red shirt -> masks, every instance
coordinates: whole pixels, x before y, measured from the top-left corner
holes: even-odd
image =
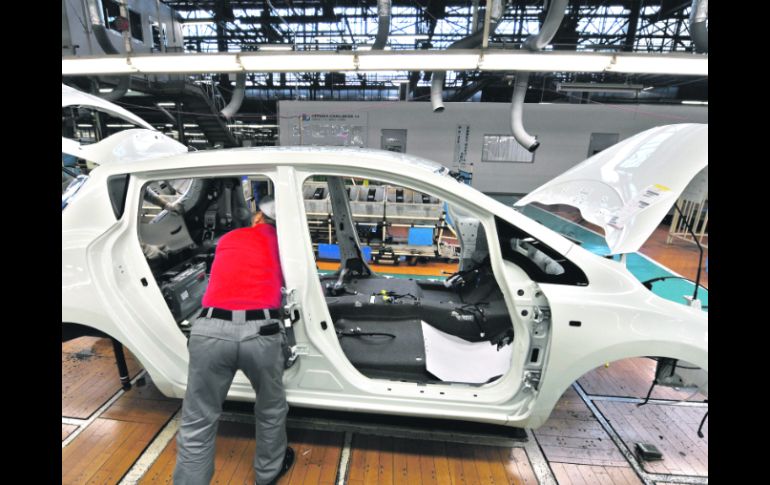
[[[280,290],[284,283],[279,257],[276,229],[273,225],[262,223],[252,227],[236,229],[221,237],[217,246],[207,289],[202,301],[203,307],[213,307],[231,310],[267,309],[279,308],[281,304],[281,294]]]

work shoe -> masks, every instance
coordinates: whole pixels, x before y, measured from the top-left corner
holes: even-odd
[[[275,478],[271,481],[265,485],[273,485],[277,484],[281,477],[286,474],[286,472],[290,470],[294,462],[295,458],[295,452],[291,447],[287,447],[285,452],[283,464],[281,469]],[[254,485],[258,485],[256,481]]]

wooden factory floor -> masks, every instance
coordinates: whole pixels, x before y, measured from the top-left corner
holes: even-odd
[[[557,484],[566,485],[619,484],[708,483],[708,419],[701,438],[695,433],[708,407],[702,395],[692,396],[687,404],[676,403],[690,395],[672,389],[657,387],[649,404],[638,407],[654,376],[655,362],[647,357],[612,362],[585,375],[562,396],[549,420],[537,430],[526,430],[525,441],[502,436],[468,435],[448,428],[406,432],[392,429],[390,424],[350,425],[332,420],[319,422],[289,414],[289,439],[297,458],[293,469],[279,482],[283,485],[344,484]],[[84,337],[62,344],[62,484],[170,484],[175,462],[176,438],[181,400],[164,397],[128,351],[127,358],[134,385],[128,393],[121,390],[110,342],[104,339]],[[218,430],[214,484],[253,484],[252,462],[255,449],[253,417],[245,412],[225,412]],[[680,261],[692,258],[692,250],[685,243],[661,244],[664,228],[641,250],[683,276],[694,277],[694,269]],[[664,460],[644,462],[634,456],[635,442],[653,443],[663,452]],[[449,269],[436,265],[421,265],[437,275]]]

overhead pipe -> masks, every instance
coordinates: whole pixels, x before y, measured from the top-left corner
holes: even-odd
[[[239,72],[236,76],[236,85],[229,103],[219,113],[228,120],[229,120],[237,113],[240,108],[245,97],[245,90],[246,72]]]
[[[113,45],[108,36],[101,4],[98,0],[86,0],[89,15],[90,25],[94,33],[95,38],[105,54],[119,54],[119,51]]]
[[[511,124],[512,133],[516,141],[532,153],[537,149],[540,145],[536,137],[527,133],[523,126],[523,111],[524,99],[526,95],[530,73],[526,71],[517,73],[512,99]]]
[[[372,46],[371,50],[383,50],[387,42],[389,33],[391,16],[391,0],[377,0],[378,20],[378,31],[373,45]]]
[[[695,52],[700,53],[708,53],[708,31],[706,26],[706,22],[708,17],[708,0],[693,0],[690,18],[690,34],[695,48]]]
[[[130,76],[126,75],[121,77],[118,83],[115,88],[111,91],[106,93],[100,93],[98,94],[101,98],[111,102],[117,100],[121,98],[126,94],[130,87]]]
[[[549,44],[555,35],[563,19],[569,0],[551,0],[549,3],[549,9],[538,34],[529,36],[523,43],[523,47],[531,51],[539,51]]]
[[[109,37],[107,28],[100,2],[96,0],[86,0],[89,15],[90,25],[98,44],[105,54],[120,54],[119,50],[113,45]],[[108,101],[115,101],[123,97],[129,89],[130,85],[130,77],[127,75],[122,77],[115,88],[111,91],[107,93],[96,92],[96,95]]]
[[[439,113],[444,111],[445,107],[443,103],[443,87],[446,75],[446,71],[436,71],[432,73],[431,86],[431,103],[433,111]],[[477,48],[482,44],[484,36],[484,29],[482,25],[474,33],[451,44],[447,49],[473,49]],[[491,13],[489,27],[489,36],[495,31],[503,15],[508,0],[492,0],[491,7]]]
[[[533,154],[540,145],[536,137],[527,133],[523,125],[523,107],[530,76],[530,72],[517,72],[512,98],[511,121],[512,133],[517,142]],[[551,0],[548,12],[538,34],[530,36],[523,42],[523,47],[531,51],[538,51],[550,43],[563,19],[569,0]]]

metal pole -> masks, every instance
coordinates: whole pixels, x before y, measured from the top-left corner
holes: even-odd
[[[129,374],[125,357],[123,350],[122,344],[114,338],[111,338],[112,343],[117,365],[122,388],[126,391],[130,390],[132,386],[131,386]]]
[[[185,145],[187,144],[184,129],[183,117],[181,111],[182,103],[177,101],[177,126],[179,137],[179,142]]]
[[[299,132],[300,136],[299,146],[303,146],[303,135],[304,133],[302,115],[298,115],[299,128]]]
[[[482,43],[482,49],[487,49],[488,45],[490,26],[492,6],[491,5],[492,1],[488,0],[485,9],[485,14],[484,27]]]

